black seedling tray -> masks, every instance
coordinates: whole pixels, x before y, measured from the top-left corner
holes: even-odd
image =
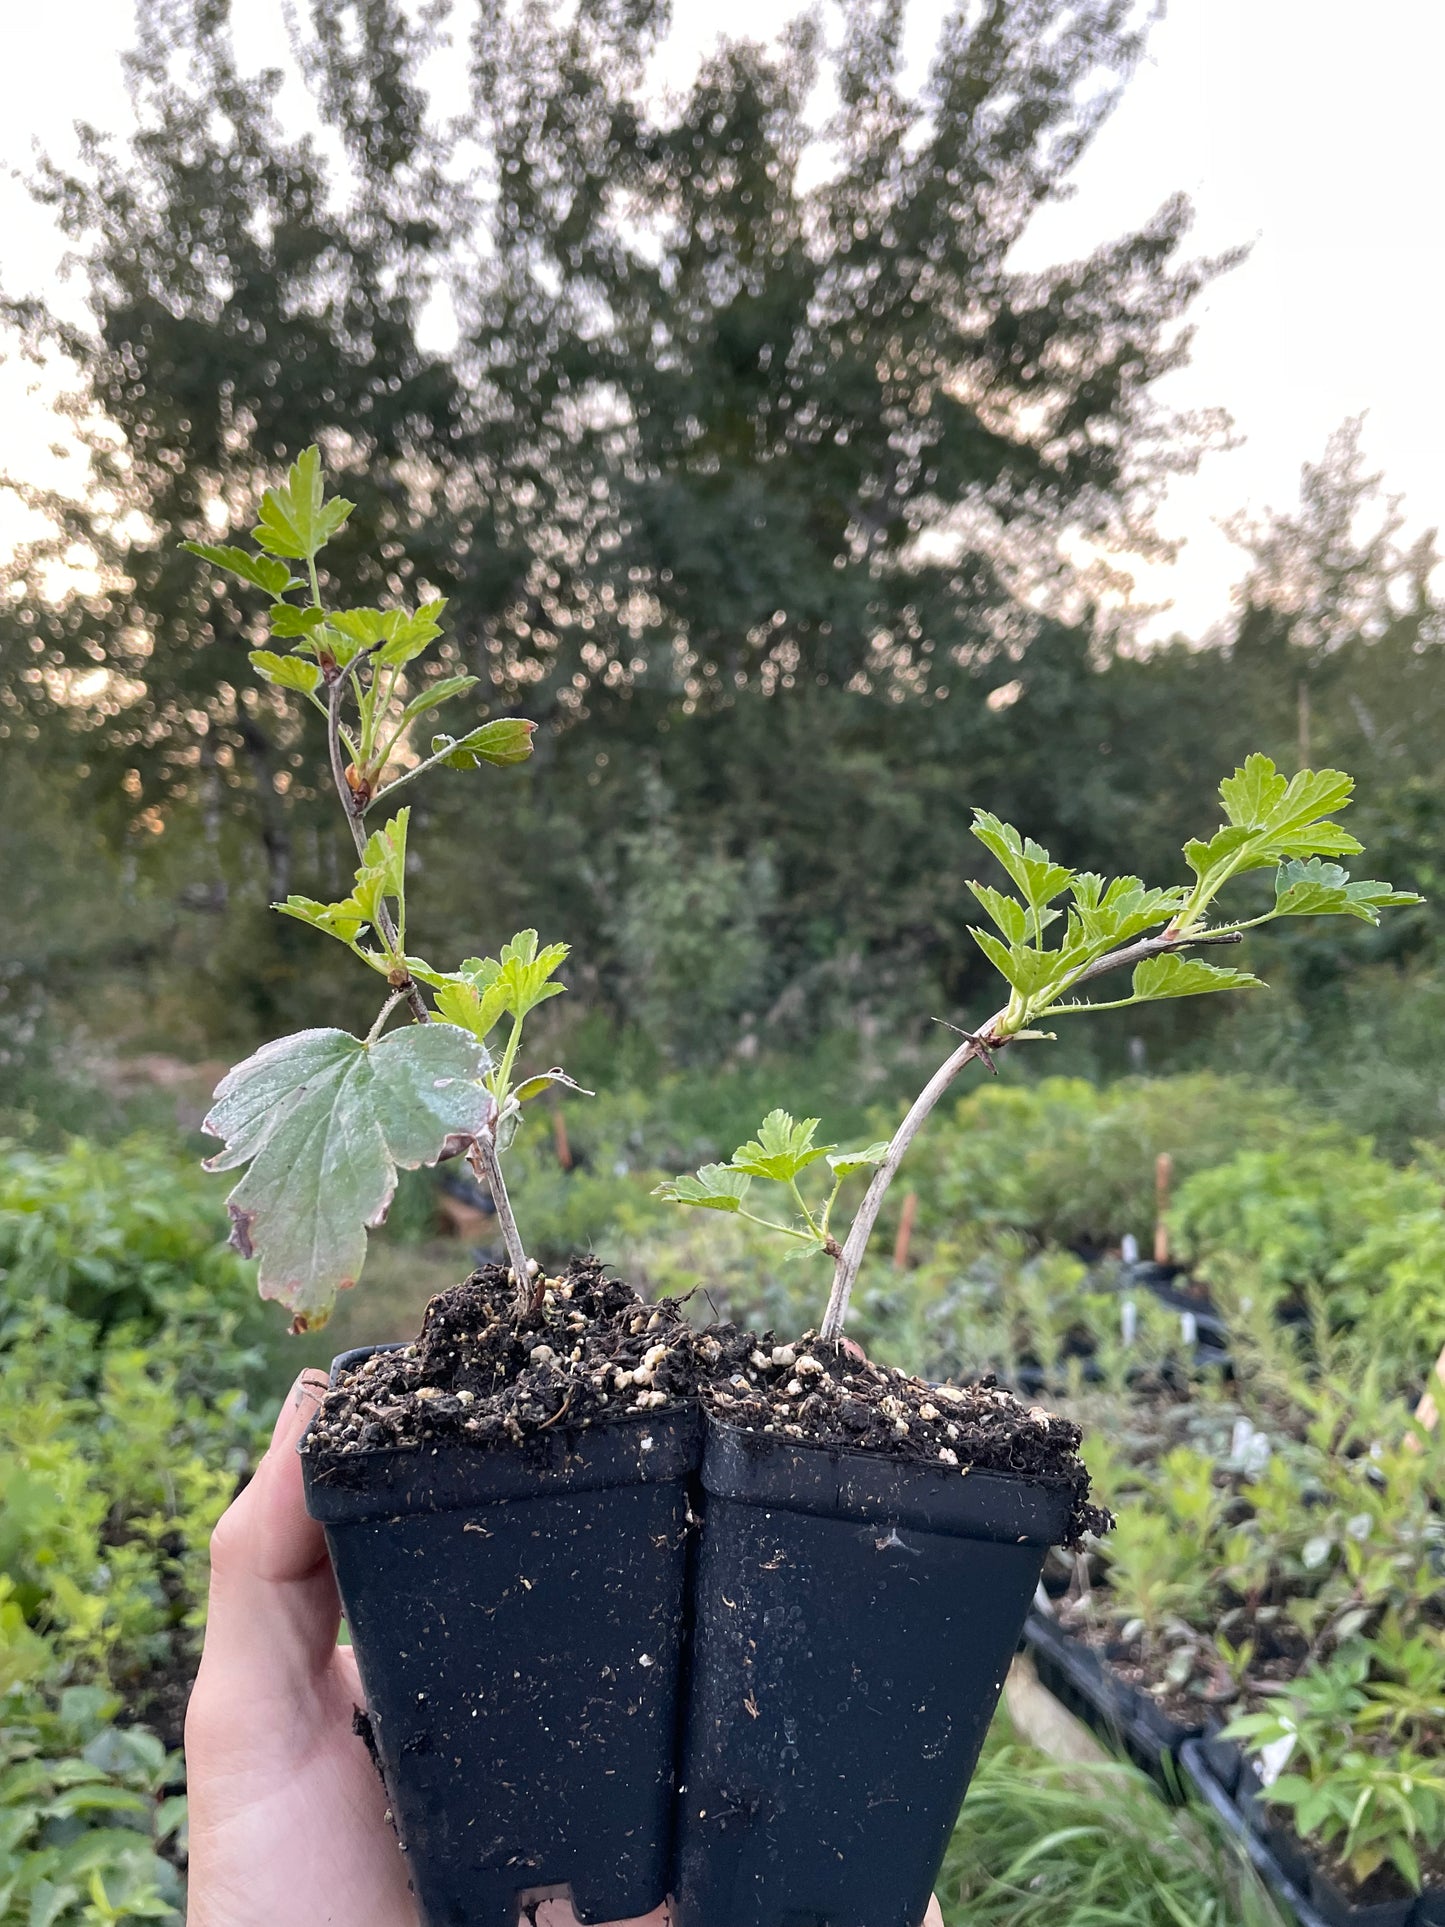
[[[1204,1733],[1203,1723],[1186,1726],[1166,1715],[1148,1694],[1131,1686],[1114,1673],[1106,1661],[1047,1615],[1034,1609],[1025,1623],[1022,1644],[1032,1659],[1041,1684],[1106,1742],[1146,1772],[1169,1798],[1178,1798],[1179,1780],[1176,1762],[1183,1743]]]

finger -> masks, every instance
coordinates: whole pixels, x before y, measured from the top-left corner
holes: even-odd
[[[327,1386],[324,1373],[303,1372],[282,1406],[269,1447],[254,1476],[218,1524],[211,1542],[212,1569],[205,1663],[254,1669],[272,1686],[284,1692],[328,1664],[335,1649],[341,1611],[321,1527],[306,1514],[297,1443]]]
[[[929,1904],[921,1927],[944,1927],[943,1916],[938,1898],[935,1892],[930,1898]]]
[[[535,1908],[536,1927],[580,1927],[569,1899],[557,1898],[542,1901]],[[606,1927],[669,1927],[671,1916],[669,1905],[664,1903],[648,1914],[627,1922],[609,1923]]]

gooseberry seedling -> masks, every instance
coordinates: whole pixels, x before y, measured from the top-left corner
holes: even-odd
[[[437,732],[423,751],[414,743],[419,724],[478,686],[473,675],[430,675],[418,665],[441,633],[442,599],[408,609],[328,608],[322,601],[316,558],[352,513],[352,503],[325,495],[318,449],[301,454],[282,486],[266,491],[254,535],[256,550],[188,542],[193,554],[270,595],[269,640],[290,647],[254,649],[249,658],[264,682],[307,703],[324,717],[330,774],[359,858],[351,893],[335,903],[294,895],[275,908],[340,942],[386,982],[386,995],[367,1037],[321,1027],[272,1041],[222,1079],[204,1129],[224,1143],[207,1168],[246,1170],[229,1199],[235,1246],[259,1259],[259,1290],[291,1307],[295,1331],[324,1325],[339,1290],[357,1281],[370,1230],[385,1221],[399,1171],[464,1153],[492,1192],[513,1275],[525,1299],[535,1290],[499,1163],[522,1105],[552,1085],[571,1083],[560,1069],[520,1077],[517,1058],[529,1012],[564,989],[555,978],[568,946],[539,946],[535,930],[515,935],[496,958],[469,958],[455,972],[440,971],[408,949],[406,875],[410,808],[384,809],[397,792],[433,769],[514,765],[530,756],[533,723],[513,718],[490,719],[455,736]],[[405,1029],[385,1031],[389,1018],[403,1005],[413,1022]],[[490,1046],[503,1018],[509,1021],[497,1055]]]
[[[1363,846],[1333,819],[1351,801],[1353,779],[1338,770],[1302,771],[1288,780],[1263,754],[1254,754],[1219,786],[1224,822],[1209,838],[1189,841],[1182,854],[1193,881],[1152,889],[1133,876],[1106,879],[1056,862],[1042,846],[986,812],[977,810],[972,832],[998,863],[1011,888],[969,883],[993,928],[974,928],[973,938],[1009,986],[1006,1003],[955,1049],[917,1098],[890,1141],[845,1154],[813,1142],[819,1119],[796,1121],[781,1109],[768,1114],[757,1139],[739,1148],[729,1161],[662,1184],[658,1195],[679,1204],[739,1214],[833,1260],[834,1280],[819,1336],[840,1339],[852,1289],[887,1189],[915,1135],[960,1070],[978,1058],[992,1070],[995,1056],[1011,1044],[1053,1037],[1041,1027],[1058,1019],[1199,994],[1266,987],[1251,973],[1180,953],[1190,948],[1238,945],[1245,933],[1280,918],[1339,914],[1376,924],[1384,908],[1421,902],[1417,895],[1374,880],[1354,880],[1336,859],[1358,855]],[[1273,900],[1255,914],[1209,922],[1216,899],[1237,877],[1273,868]],[[865,1169],[873,1174],[844,1242],[829,1227],[841,1183]],[[818,1208],[808,1205],[797,1180],[826,1157],[835,1181]],[[1129,994],[1106,1001],[1076,995],[1101,975],[1131,968]],[[780,1203],[765,1219],[751,1208],[758,1180],[780,1187]]]

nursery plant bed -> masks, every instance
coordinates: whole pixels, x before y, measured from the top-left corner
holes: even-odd
[[[308,1508],[324,1527],[362,1677],[367,1731],[427,1927],[515,1927],[522,1896],[566,1889],[583,1922],[646,1914],[667,1896],[671,1860],[692,1481],[702,1428],[694,1401],[637,1410],[649,1387],[629,1388],[615,1412],[598,1410],[602,1368],[561,1388],[551,1360],[526,1368],[489,1399],[474,1392],[501,1346],[549,1350],[575,1301],[594,1318],[583,1346],[616,1358],[610,1373],[631,1373],[664,1332],[684,1354],[690,1341],[675,1309],[647,1307],[585,1267],[553,1293],[545,1331],[477,1333],[493,1304],[485,1274],[434,1301],[419,1345],[345,1353],[332,1368],[333,1389],[302,1448]]]
[[[679,1810],[675,1917],[681,1927],[779,1927],[802,1920],[838,1927],[918,1927],[983,1741],[1047,1547],[1076,1532],[1077,1487],[1000,1473],[913,1462],[746,1430],[711,1418],[702,1465],[706,1510],[696,1589],[697,1611]]]
[[[1187,1272],[1180,1266],[1140,1260],[1118,1275],[1117,1288],[1121,1291],[1144,1289],[1161,1304],[1193,1319],[1200,1351],[1206,1355],[1206,1362],[1214,1362],[1212,1355],[1221,1354],[1227,1360],[1229,1344],[1228,1327],[1205,1287],[1190,1289]]]
[[[1041,1683],[1113,1748],[1145,1770],[1168,1797],[1178,1797],[1179,1783],[1176,1761],[1183,1742],[1204,1733],[1203,1722],[1187,1725],[1174,1720],[1148,1694],[1121,1678],[1101,1655],[1046,1613],[1036,1609],[1030,1611],[1023,1628],[1023,1645],[1033,1659]]]
[[[1233,1792],[1215,1769],[1214,1759],[1227,1766],[1227,1759],[1198,1739],[1190,1739],[1180,1748],[1180,1764],[1191,1786],[1243,1849],[1273,1892],[1294,1914],[1301,1927],[1437,1927],[1445,1918],[1445,1891],[1428,1890],[1422,1895],[1361,1903],[1347,1896],[1311,1858],[1288,1831],[1268,1822],[1253,1767],[1244,1764]]]

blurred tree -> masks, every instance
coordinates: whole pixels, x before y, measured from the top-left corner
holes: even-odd
[[[668,21],[665,0],[579,0],[567,9],[485,0],[408,11],[396,0],[316,0],[293,45],[314,125],[298,127],[280,74],[241,72],[227,0],[140,0],[138,41],[128,63],[136,126],[123,144],[86,130],[78,169],[44,168],[37,184],[80,256],[91,319],[75,327],[36,301],[9,304],[27,350],[75,365],[72,417],[90,464],[80,501],[50,503],[56,538],[21,557],[4,604],[0,728],[33,727],[38,712],[87,730],[86,761],[120,821],[161,830],[182,810],[255,838],[254,882],[274,898],[290,884],[310,784],[296,716],[241,669],[249,607],[177,551],[178,541],[242,524],[282,461],[318,438],[359,506],[336,560],[349,594],[424,585],[451,596],[458,651],[486,676],[492,699],[562,723],[584,711],[621,744],[654,737],[661,716],[738,697],[844,688],[887,704],[954,691],[968,705],[1011,674],[1047,610],[1078,606],[1060,535],[1141,546],[1161,478],[1194,457],[1210,427],[1167,417],[1152,390],[1187,351],[1180,316],[1216,264],[1181,261],[1184,202],[1081,262],[1025,274],[1009,264],[1034,212],[1059,194],[1141,51],[1128,0],[992,0],[950,12],[921,95],[903,89],[901,0],[851,0],[831,42],[807,19],[769,48],[724,42],[679,99],[660,99],[646,75]],[[470,113],[450,120],[429,93],[446,14],[469,38]],[[75,554],[92,558],[98,588],[48,601],[43,569]],[[809,104],[831,87],[837,105],[818,127]],[[307,869],[339,860],[323,841]],[[432,348],[447,313],[456,339]]]

